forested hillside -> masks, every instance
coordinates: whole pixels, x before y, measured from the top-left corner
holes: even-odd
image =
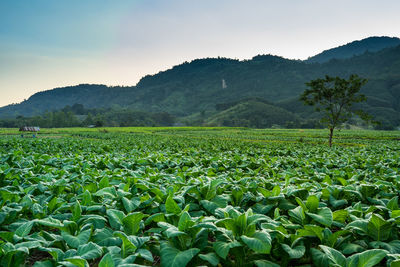
[[[306,61],[291,60],[276,56],[268,55],[260,55],[244,61],[222,58],[213,58],[199,59],[176,66],[171,69],[152,75],[144,76],[136,86],[128,87],[109,87],[102,85],[93,85],[85,84],[46,91],[38,93],[21,103],[0,108],[0,117],[32,116],[41,114],[47,111],[59,110],[67,105],[82,104],[86,108],[113,108],[155,113],[165,112],[177,118],[194,118],[196,122],[216,124],[228,120],[222,116],[229,114],[229,119],[234,117],[233,111],[243,111],[244,107],[252,105],[245,105],[228,112],[217,108],[227,103],[237,102],[249,98],[258,98],[269,103],[258,104],[256,109],[262,113],[272,109],[286,118],[306,119],[313,119],[315,115],[310,108],[305,107],[298,100],[298,96],[304,91],[306,82],[312,79],[329,75],[346,77],[353,73],[369,80],[361,91],[368,96],[368,101],[363,104],[364,109],[376,118],[386,124],[396,126],[400,125],[400,45],[373,52],[369,49],[365,53],[345,59],[333,59],[324,63],[310,63],[310,60]],[[236,122],[244,119],[237,116]],[[253,114],[251,111],[243,114]],[[261,107],[267,110],[260,111]],[[352,42],[349,49],[354,46]],[[190,124],[190,119],[185,121]]]
[[[321,53],[309,58],[306,62],[315,62],[322,63],[327,62],[332,59],[339,59],[350,58],[356,55],[360,55],[366,52],[375,52],[381,50],[385,48],[394,47],[400,45],[400,39],[393,37],[371,37],[358,41],[354,41],[348,44],[337,47],[332,49],[326,50]]]

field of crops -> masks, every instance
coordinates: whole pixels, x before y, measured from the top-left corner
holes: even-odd
[[[110,128],[105,129],[61,129],[43,130],[37,138],[27,137],[21,138],[15,129],[0,129],[0,266],[34,266],[38,267],[67,266],[131,267],[138,266],[338,266],[358,267],[381,266],[400,266],[400,210],[398,201],[400,185],[400,132],[356,131],[339,131],[332,148],[327,147],[327,130],[253,130],[237,128]]]

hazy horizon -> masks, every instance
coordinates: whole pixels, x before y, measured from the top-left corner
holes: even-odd
[[[0,106],[20,102],[37,92],[80,83],[133,86],[141,77],[171,68],[176,65],[199,58],[214,57],[223,57],[241,59],[249,59],[259,54],[271,54],[291,59],[305,59],[328,49],[373,36],[400,37],[400,18],[395,11],[400,9],[400,3],[393,1],[347,1],[341,0],[334,3],[322,3],[318,1],[286,1],[278,3],[271,1],[252,0],[244,2],[237,0],[214,2],[210,0],[200,1],[167,0],[129,1],[120,1],[113,3],[105,0],[80,2],[76,0],[65,2],[54,2],[47,0],[31,1],[16,1],[5,0],[0,3],[2,12],[0,34]]]

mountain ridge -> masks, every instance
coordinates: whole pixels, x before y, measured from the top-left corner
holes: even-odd
[[[396,121],[381,114],[400,114],[400,46],[385,48],[375,52],[366,51],[362,54],[347,58],[334,59],[321,63],[311,63],[307,61],[293,60],[271,55],[258,55],[248,60],[240,60],[225,58],[212,58],[196,59],[190,62],[185,62],[172,68],[153,75],[146,75],[134,86],[114,86],[83,84],[38,92],[19,104],[7,106],[0,108],[0,117],[31,116],[48,111],[60,109],[67,105],[82,104],[88,108],[120,107],[148,112],[167,112],[177,117],[184,117],[206,111],[216,115],[216,104],[232,102],[251,97],[257,97],[265,100],[279,107],[283,107],[297,115],[307,117],[310,110],[303,107],[296,97],[306,88],[304,82],[327,75],[325,74],[344,77],[354,73],[370,80],[362,90],[370,99],[366,107],[371,110],[377,109],[382,118]],[[222,79],[226,83],[226,89],[222,85]],[[278,104],[286,102],[290,104]]]
[[[400,45],[400,38],[394,37],[383,36],[379,37],[377,36],[373,36],[360,40],[356,40],[346,44],[333,48],[325,50],[318,54],[308,58],[305,62],[316,63],[322,63],[327,62],[332,59],[341,59],[350,58],[354,56],[360,55],[366,52],[376,52],[386,48],[393,47]]]

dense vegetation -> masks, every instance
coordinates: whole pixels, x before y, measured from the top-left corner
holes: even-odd
[[[41,127],[53,128],[54,127],[77,127],[81,126],[86,127],[92,127],[111,126],[115,127],[134,126],[171,126],[175,123],[175,118],[166,112],[153,113],[119,108],[86,109],[82,104],[75,104],[72,106],[67,106],[58,111],[50,112],[45,112],[44,114],[31,117],[18,116],[14,119],[6,119],[0,120],[0,127],[12,128],[13,127],[21,127],[29,125],[38,125]]]
[[[394,47],[400,45],[400,39],[393,37],[370,37],[359,41],[355,41],[348,44],[324,51],[321,53],[307,59],[307,62],[314,63],[322,63],[327,62],[333,59],[341,59],[350,58],[356,55],[360,55],[366,52],[374,52],[390,47]]]
[[[329,146],[332,146],[332,141],[334,130],[350,120],[354,115],[358,115],[359,118],[365,121],[369,121],[371,116],[361,110],[357,110],[353,108],[353,105],[367,100],[364,94],[358,94],[362,86],[368,81],[355,75],[351,75],[348,80],[338,77],[332,77],[328,76],[305,83],[309,88],[304,91],[300,98],[306,105],[315,106],[316,111],[323,113],[321,123],[327,126],[330,132],[329,137]]]
[[[299,125],[301,120],[299,117],[288,111],[282,108],[259,101],[255,100],[248,100],[246,101],[241,101],[233,106],[214,115],[207,120],[207,124],[217,126],[221,125],[224,126],[235,126],[261,128],[268,128],[277,125],[281,125],[287,128],[291,123],[295,125]]]
[[[265,55],[242,61],[222,58],[200,59],[185,63],[154,75],[145,76],[135,87],[109,87],[102,85],[91,85],[85,84],[46,91],[34,95],[22,103],[1,108],[0,117],[9,117],[14,118],[19,115],[26,117],[42,114],[46,111],[54,111],[62,109],[67,105],[82,104],[88,109],[99,109],[108,108],[155,113],[165,112],[190,125],[212,125],[215,121],[222,125],[230,120],[230,125],[237,125],[237,121],[248,122],[250,117],[242,118],[248,114],[254,114],[254,110],[243,111],[243,105],[236,108],[244,113],[232,120],[232,114],[218,108],[228,103],[239,102],[249,98],[257,98],[261,99],[258,109],[261,115],[271,109],[278,111],[277,107],[281,108],[281,113],[276,113],[282,120],[281,127],[287,124],[306,124],[314,120],[316,115],[299,101],[299,95],[304,91],[306,82],[326,75],[347,77],[352,73],[369,80],[361,92],[367,96],[368,101],[361,107],[368,113],[374,116],[375,120],[383,122],[382,128],[391,129],[400,125],[400,46],[393,47],[373,52],[379,48],[391,47],[399,39],[372,38],[353,43],[332,51],[336,58],[341,58],[342,50],[357,51],[357,56],[345,59],[334,59],[324,63],[311,63],[307,61],[290,60],[275,56]],[[271,125],[276,122],[258,122],[248,126]],[[266,100],[269,105],[259,109]],[[289,117],[294,118],[290,123],[284,119]],[[226,88],[222,85],[222,80],[225,80]]]
[[[325,145],[327,132],[320,130],[262,130],[199,128],[111,128],[98,130],[61,129],[45,130],[36,138],[16,138],[17,129],[2,129],[0,139],[0,266],[34,265],[41,266],[165,266],[297,266],[397,266],[400,261],[400,211],[399,204],[400,132],[354,131],[341,131],[331,150]]]

